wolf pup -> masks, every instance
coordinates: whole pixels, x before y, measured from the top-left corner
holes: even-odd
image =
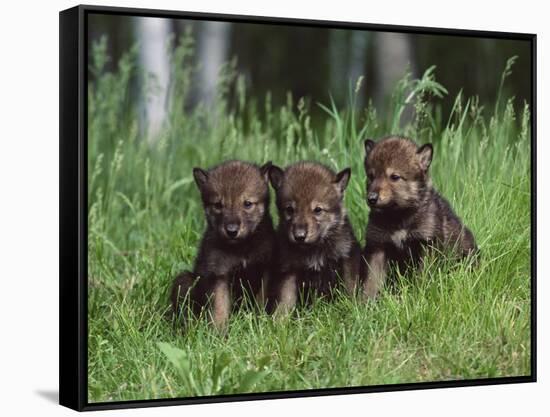
[[[344,193],[352,171],[348,168],[336,174],[330,169],[318,163],[306,162],[299,162],[289,166],[285,170],[273,165],[269,171],[269,179],[276,192],[276,202],[279,214],[279,224],[277,232],[277,272],[269,292],[271,297],[269,310],[284,313],[289,312],[296,304],[301,293],[309,297],[310,291],[329,296],[336,286],[343,284],[348,291],[353,292],[358,282],[361,251],[347,216],[343,201]]]
[[[232,305],[241,302],[244,293],[258,297],[260,302],[267,283],[274,244],[274,230],[269,211],[269,198],[268,173],[271,163],[267,163],[261,167],[241,161],[228,161],[207,171],[199,168],[193,168],[194,178],[201,195],[207,224],[196,260],[193,272],[186,271],[177,276],[172,287],[171,300],[174,313],[178,314],[185,299],[190,303],[191,311],[197,314],[203,307],[208,306],[215,326],[223,330],[226,326]]]
[[[387,272],[388,262],[392,261],[400,267],[418,264],[421,260],[426,248],[430,246],[453,251],[461,258],[476,253],[477,249],[473,234],[461,221],[453,211],[449,203],[433,188],[428,172],[433,156],[432,144],[426,144],[419,147],[412,141],[404,137],[390,136],[375,142],[369,139],[364,142],[366,153],[364,164],[367,177],[367,200],[370,210],[366,234],[366,246],[364,252],[367,268],[363,291],[366,298],[373,298],[383,286]]]

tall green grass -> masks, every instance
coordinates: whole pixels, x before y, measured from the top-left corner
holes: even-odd
[[[192,85],[192,39],[188,34],[177,41],[171,57],[173,82],[167,127],[153,140],[147,140],[141,132],[132,84],[145,75],[137,65],[135,48],[126,54],[111,73],[106,70],[106,39],[94,45],[90,70],[93,80],[88,87],[89,226],[88,247],[88,377],[89,401],[94,402],[401,383],[524,375],[530,374],[530,132],[529,107],[498,95],[491,106],[458,94],[450,117],[444,121],[436,103],[447,91],[435,80],[436,70],[430,67],[418,80],[406,75],[396,86],[387,109],[356,109],[355,98],[366,80],[349,86],[349,105],[339,109],[334,103],[314,103],[289,95],[286,105],[275,106],[268,97],[251,99],[233,62],[222,69],[215,105],[186,107]],[[363,139],[391,133],[409,135],[421,143],[432,141],[435,149],[432,173],[436,185],[475,234],[483,255],[479,266],[473,270],[435,257],[422,272],[399,278],[396,287],[383,292],[378,302],[366,304],[342,297],[329,304],[320,299],[311,307],[281,321],[243,309],[232,316],[227,334],[220,335],[204,320],[193,321],[187,332],[177,331],[165,317],[168,307],[168,291],[173,277],[179,270],[191,268],[205,223],[198,193],[192,179],[192,166],[207,167],[231,158],[284,165],[302,159],[318,160],[336,169],[352,167],[352,176],[345,200],[356,233],[363,243],[368,210],[364,200]],[[320,106],[327,115],[323,121],[312,126],[311,106]],[[511,70],[512,61],[503,73],[502,85]]]

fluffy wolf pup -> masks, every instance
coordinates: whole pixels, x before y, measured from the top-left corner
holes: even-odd
[[[338,173],[318,163],[306,162],[299,162],[283,169],[273,165],[269,171],[269,179],[276,193],[276,202],[279,214],[279,223],[277,233],[277,259],[276,272],[269,291],[270,297],[269,310],[282,313],[288,313],[300,299],[300,294],[309,297],[312,291],[318,294],[330,296],[333,289],[343,284],[348,291],[353,292],[358,282],[361,251],[347,216],[343,201],[344,193],[351,175],[351,170],[347,168]]]
[[[367,200],[370,210],[366,234],[366,245],[363,256],[367,264],[366,279],[363,285],[364,295],[368,298],[374,298],[384,284],[389,262],[394,262],[399,267],[418,265],[421,261],[427,247],[434,247],[453,252],[461,258],[476,253],[477,249],[473,234],[461,221],[449,204],[433,187],[428,172],[433,156],[433,148],[431,144],[417,146],[411,139],[395,136],[390,136],[375,142],[368,138],[364,143],[366,153],[364,164],[367,177]]]
[[[225,329],[232,307],[241,301],[244,293],[256,298],[259,303],[263,303],[262,298],[269,272],[274,244],[274,230],[269,211],[269,197],[268,174],[271,162],[259,167],[250,163],[238,161],[229,161],[208,170],[193,168],[194,178],[200,192],[207,222],[207,226],[202,239],[193,272],[185,271],[175,278],[171,293],[171,300],[174,313],[178,314],[185,303],[189,303],[192,312],[196,314],[208,306],[214,325],[221,330]]]

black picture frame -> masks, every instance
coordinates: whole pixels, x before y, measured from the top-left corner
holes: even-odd
[[[537,381],[536,366],[536,282],[536,129],[537,125],[536,88],[536,34],[530,34],[388,25],[350,22],[338,22],[256,16],[247,16],[159,10],[80,5],[60,12],[60,107],[59,111],[60,139],[60,259],[59,289],[60,299],[59,404],[80,411],[145,407],[185,404],[209,403],[379,392],[533,382]],[[531,49],[532,86],[531,93],[532,112],[531,125],[531,275],[531,375],[468,380],[410,383],[357,387],[258,393],[203,397],[123,401],[99,403],[89,403],[87,397],[87,296],[87,169],[87,76],[88,59],[87,18],[90,13],[177,18],[193,20],[207,20],[260,23],[343,29],[363,29],[417,34],[446,35],[521,40],[530,41]]]

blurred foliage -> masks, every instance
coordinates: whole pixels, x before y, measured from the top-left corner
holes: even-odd
[[[378,32],[345,30],[298,26],[246,23],[232,23],[229,33],[229,41],[225,59],[237,58],[236,68],[252,96],[262,100],[268,95],[275,106],[285,104],[287,92],[291,92],[294,97],[304,97],[312,102],[329,102],[329,94],[339,107],[345,105],[348,95],[348,83],[356,83],[356,77],[352,68],[353,56],[357,55],[357,46],[353,41],[354,34],[361,33],[365,40],[360,47],[365,49],[361,56],[366,87],[361,90],[358,103],[366,103],[374,99],[377,106],[384,104],[380,97],[390,96],[391,91],[378,91],[385,68],[377,68],[376,52],[381,46],[377,39]],[[495,74],[499,74],[510,56],[518,57],[513,73],[506,82],[506,95],[516,97],[518,103],[531,101],[531,52],[529,41],[457,36],[408,34],[407,38],[408,52],[411,58],[410,67],[397,68],[401,77],[409,69],[414,77],[420,77],[426,68],[435,66],[441,83],[447,88],[450,98],[462,93],[467,97],[479,95],[481,102],[488,104],[494,101],[500,80]],[[114,59],[107,64],[112,67],[137,40],[135,17],[92,14],[89,18],[89,41],[94,42],[107,34],[109,41],[107,53]],[[176,39],[190,28],[198,38],[205,29],[205,22],[180,19],[170,19],[170,27]],[[448,116],[453,106],[453,99],[447,98],[440,102],[443,117]],[[312,117],[316,120],[321,116],[318,108],[312,108]],[[195,66],[200,63],[196,55],[189,64]],[[192,94],[188,97],[189,103],[197,103]],[[192,85],[197,82],[196,77],[190,80]]]

